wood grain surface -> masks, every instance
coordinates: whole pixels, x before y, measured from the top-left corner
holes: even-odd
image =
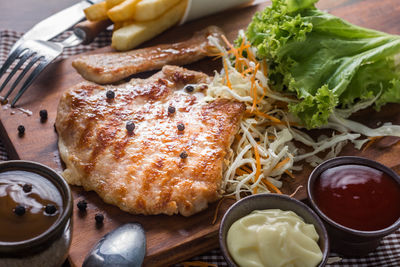
[[[80,200],[86,199],[88,203],[88,212],[84,214],[78,212],[75,207],[72,245],[70,251],[70,261],[77,266],[81,266],[85,256],[92,246],[107,232],[126,222],[139,222],[144,226],[147,237],[147,255],[145,259],[145,266],[164,266],[178,262],[202,253],[218,246],[217,233],[222,215],[233,202],[229,200],[224,201],[218,215],[216,224],[211,224],[217,204],[212,205],[207,210],[188,218],[180,216],[135,216],[121,211],[117,208],[106,204],[93,192],[87,192],[76,186],[72,187],[75,204]],[[70,65],[74,57],[54,63],[44,72],[19,101],[19,107],[32,112],[30,116],[20,109],[11,109],[7,104],[0,108],[0,138],[5,144],[11,158],[37,161],[51,167],[60,172],[62,168],[57,147],[57,135],[53,127],[59,98],[64,90],[83,80]],[[356,24],[400,35],[400,6],[396,0],[322,0],[317,6]],[[186,40],[193,32],[211,24],[221,26],[229,39],[234,40],[238,29],[245,28],[255,11],[263,9],[264,5],[229,11],[173,28],[142,46]],[[344,155],[358,155],[374,159],[400,172],[400,145],[397,138],[383,138],[365,151],[356,150],[350,145],[346,146],[342,153]],[[378,113],[369,109],[358,113],[353,118],[375,128],[378,123],[389,121],[400,125],[400,105],[387,105]],[[311,168],[307,167],[304,171],[296,175],[296,180],[285,179],[284,193],[292,193],[297,186],[306,184]],[[219,62],[207,59],[186,67],[211,74],[221,67]],[[105,215],[104,227],[96,227],[94,215],[99,212]],[[44,123],[40,123],[39,110],[48,109],[49,119]],[[26,127],[26,133],[22,138],[18,136],[17,128],[21,123]],[[304,187],[295,197],[303,200],[306,195]],[[94,52],[109,51],[111,48],[104,48]],[[149,73],[138,75],[144,78]]]

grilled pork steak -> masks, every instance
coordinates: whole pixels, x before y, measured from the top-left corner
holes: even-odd
[[[105,53],[81,56],[73,61],[72,66],[86,79],[101,84],[107,84],[119,81],[134,74],[141,72],[159,69],[168,64],[177,65],[185,65],[199,60],[209,55],[212,48],[208,40],[208,36],[212,35],[219,38],[222,34],[222,30],[215,26],[211,26],[199,32],[198,32],[190,39],[183,42],[172,44],[166,44],[125,52],[117,52]]]
[[[238,129],[240,120],[245,109],[244,104],[221,98],[207,104],[203,99],[209,77],[205,74],[173,66],[165,66],[161,71],[147,79],[133,79],[128,83],[112,86],[102,86],[89,82],[80,83],[64,93],[60,101],[56,121],[56,126],[59,137],[59,150],[66,167],[63,176],[70,184],[83,186],[87,190],[94,190],[105,202],[113,204],[125,211],[137,214],[180,214],[188,216],[205,209],[209,203],[217,200],[221,196],[219,191],[224,165],[224,161],[228,155],[233,138]]]

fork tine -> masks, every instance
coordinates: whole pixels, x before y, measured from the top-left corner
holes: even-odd
[[[0,70],[0,80],[2,76],[4,74],[9,67],[21,53],[27,49],[29,48],[19,46],[18,48],[14,50],[6,60]]]
[[[23,53],[23,55],[21,59],[19,61],[17,65],[13,68],[11,72],[7,77],[3,83],[0,88],[0,92],[1,92],[10,80],[15,74],[23,64],[26,60],[34,54],[34,52],[30,50],[26,51],[25,52],[27,53]]]
[[[36,78],[45,68],[45,67],[49,65],[49,63],[53,60],[48,60],[47,58],[43,58],[43,60],[33,71],[27,79],[17,94],[14,98],[11,104],[11,107],[14,107],[16,103],[19,99],[24,93],[30,85]]]
[[[25,68],[23,70],[14,82],[9,90],[3,98],[3,102],[5,102],[10,94],[11,94],[20,81],[25,75],[39,59],[44,56],[39,55],[35,55]]]

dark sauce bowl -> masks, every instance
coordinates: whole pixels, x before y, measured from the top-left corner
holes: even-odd
[[[67,257],[72,235],[72,212],[73,208],[72,195],[69,187],[65,180],[56,172],[47,166],[31,161],[18,160],[0,162],[0,173],[12,171],[22,171],[28,173],[32,173],[40,176],[34,176],[52,184],[56,190],[56,194],[60,196],[62,200],[62,205],[59,216],[49,228],[40,234],[34,237],[19,241],[0,241],[0,266],[29,266],[33,267],[40,266],[61,266]]]
[[[319,267],[325,266],[328,259],[330,246],[329,245],[328,235],[325,227],[323,223],[315,213],[305,204],[295,199],[285,195],[273,194],[259,194],[246,197],[240,200],[230,207],[222,219],[219,230],[219,242],[221,251],[229,266],[234,267],[238,266],[229,252],[226,241],[228,231],[233,223],[255,210],[280,209],[284,211],[293,211],[304,220],[307,224],[313,224],[319,237],[318,244],[322,252],[322,259],[318,266]]]
[[[332,251],[346,256],[357,257],[364,256],[373,251],[378,247],[380,242],[383,237],[392,233],[400,227],[400,218],[389,226],[382,229],[368,231],[352,229],[336,222],[321,211],[316,200],[315,192],[316,182],[322,173],[328,169],[344,165],[359,165],[373,168],[386,174],[400,185],[400,177],[391,169],[375,161],[361,157],[349,156],[344,156],[342,157],[338,157],[325,161],[314,169],[310,176],[308,181],[307,192],[309,201],[312,207],[323,220],[328,231]],[[400,205],[399,203],[391,203],[394,205]]]

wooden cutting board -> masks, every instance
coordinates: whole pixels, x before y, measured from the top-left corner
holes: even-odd
[[[106,233],[126,222],[139,222],[144,226],[147,237],[147,253],[144,266],[165,266],[182,261],[209,250],[218,247],[217,234],[219,223],[223,214],[233,201],[227,200],[222,203],[216,224],[211,224],[216,208],[216,204],[211,205],[207,210],[188,218],[180,216],[135,216],[121,211],[117,208],[106,204],[93,192],[85,192],[81,188],[72,186],[75,205],[80,200],[85,199],[88,203],[88,212],[82,216],[75,207],[73,222],[73,237],[70,252],[70,259],[73,265],[80,266],[91,247]],[[61,173],[62,167],[57,148],[57,135],[53,127],[59,98],[64,90],[83,80],[70,65],[74,57],[53,63],[29,89],[18,103],[22,109],[11,109],[7,104],[0,108],[0,138],[5,144],[11,159],[20,159],[36,161],[49,166]],[[395,34],[400,34],[400,5],[394,0],[322,0],[317,6],[361,26],[373,28]],[[246,27],[255,11],[264,9],[265,4],[226,12],[208,17],[170,30],[143,46],[186,40],[193,32],[213,24],[222,27],[230,41],[234,40],[239,29]],[[357,151],[350,145],[346,146],[342,153],[344,155],[358,155],[374,159],[400,172],[400,145],[397,138],[384,138],[365,151]],[[389,121],[400,125],[400,105],[388,105],[378,113],[370,109],[359,113],[353,118],[375,128],[378,123]],[[307,166],[302,173],[297,174],[295,179],[285,179],[284,192],[291,193],[300,185],[305,185],[311,168]],[[221,68],[220,62],[207,59],[186,67],[192,69],[201,70],[209,74]],[[99,212],[105,215],[104,226],[99,228],[95,224],[94,215]],[[48,109],[49,119],[44,123],[40,122],[39,113],[40,109]],[[20,123],[26,127],[25,137],[18,137],[17,128]],[[306,198],[305,187],[295,196],[300,199]],[[110,51],[110,48],[104,48],[94,52]]]

